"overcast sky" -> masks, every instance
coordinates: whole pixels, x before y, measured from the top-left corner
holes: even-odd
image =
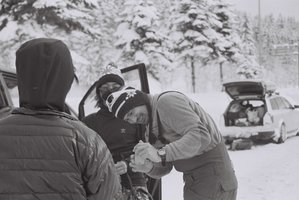
[[[299,0],[260,0],[261,7],[261,15],[263,16],[272,13],[276,16],[280,14],[283,16],[291,16],[296,17],[297,20],[299,20]],[[247,12],[253,15],[257,15],[258,13],[258,2],[259,0],[225,0],[229,3],[230,3],[238,10]]]

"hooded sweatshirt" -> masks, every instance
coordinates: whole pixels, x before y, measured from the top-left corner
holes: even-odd
[[[64,111],[64,104],[66,96],[72,84],[74,77],[74,69],[70,53],[66,45],[59,40],[47,39],[38,39],[32,40],[23,44],[16,52],[16,64],[18,83],[20,106],[23,107],[27,107],[37,109],[49,109],[61,111]]]
[[[70,53],[65,44],[58,40],[41,38],[32,40],[23,44],[16,53],[16,63],[20,101],[20,107],[13,111],[11,115],[0,121],[0,199],[36,199],[75,200],[96,199],[111,200],[115,198],[120,189],[120,185],[110,152],[100,136],[73,117],[63,112],[65,103],[65,98],[71,86],[74,76],[74,70]]]

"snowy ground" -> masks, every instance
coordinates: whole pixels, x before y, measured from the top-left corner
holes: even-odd
[[[269,144],[261,146],[254,146],[251,150],[237,151],[229,151],[229,153],[234,165],[239,184],[238,196],[237,200],[299,200],[299,194],[298,186],[299,178],[299,147],[298,149],[299,141],[299,137],[291,137],[283,144],[279,145],[273,144]],[[163,200],[182,200],[183,193],[182,190],[183,186],[182,175],[174,171],[169,175],[165,176],[163,179]]]
[[[232,160],[234,165],[239,184],[238,196],[238,200],[299,200],[299,190],[298,186],[299,180],[299,137],[291,137],[283,144],[278,145],[274,144],[259,145],[255,146],[250,150],[236,151],[229,151]],[[224,110],[229,100],[229,99],[225,94],[214,92],[215,93],[193,94],[188,94],[203,106],[211,115],[218,124],[219,121],[219,117]],[[183,184],[182,175],[174,170],[169,175],[165,176],[162,180],[163,185],[162,190],[162,196],[163,200],[183,200]],[[74,89],[68,99],[68,101],[77,111],[77,106],[84,93],[84,89]],[[299,102],[299,93],[298,89],[289,89],[282,92],[283,93],[290,96]]]

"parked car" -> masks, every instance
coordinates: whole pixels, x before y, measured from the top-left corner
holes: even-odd
[[[16,73],[12,69],[4,68],[0,68],[0,118],[2,118],[8,115],[13,108],[15,103],[14,102],[18,101],[17,82]]]
[[[236,139],[249,138],[255,141],[272,141],[276,143],[282,143],[292,134],[298,134],[299,128],[299,109],[298,111],[299,105],[292,105],[288,99],[277,92],[274,84],[272,83],[256,80],[246,80],[242,81],[229,82],[222,84],[225,91],[232,99],[227,108],[220,119],[220,129],[227,143],[231,143]]]

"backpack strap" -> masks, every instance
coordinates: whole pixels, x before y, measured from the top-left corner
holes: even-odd
[[[157,118],[158,132],[158,134],[157,139],[163,143],[163,144],[167,144],[170,142],[168,141],[162,136],[161,123],[158,111],[156,112]]]
[[[141,124],[137,124],[136,127],[137,131],[137,135],[138,141],[141,140],[144,142],[146,141],[146,135],[145,137],[146,130],[145,126]]]

